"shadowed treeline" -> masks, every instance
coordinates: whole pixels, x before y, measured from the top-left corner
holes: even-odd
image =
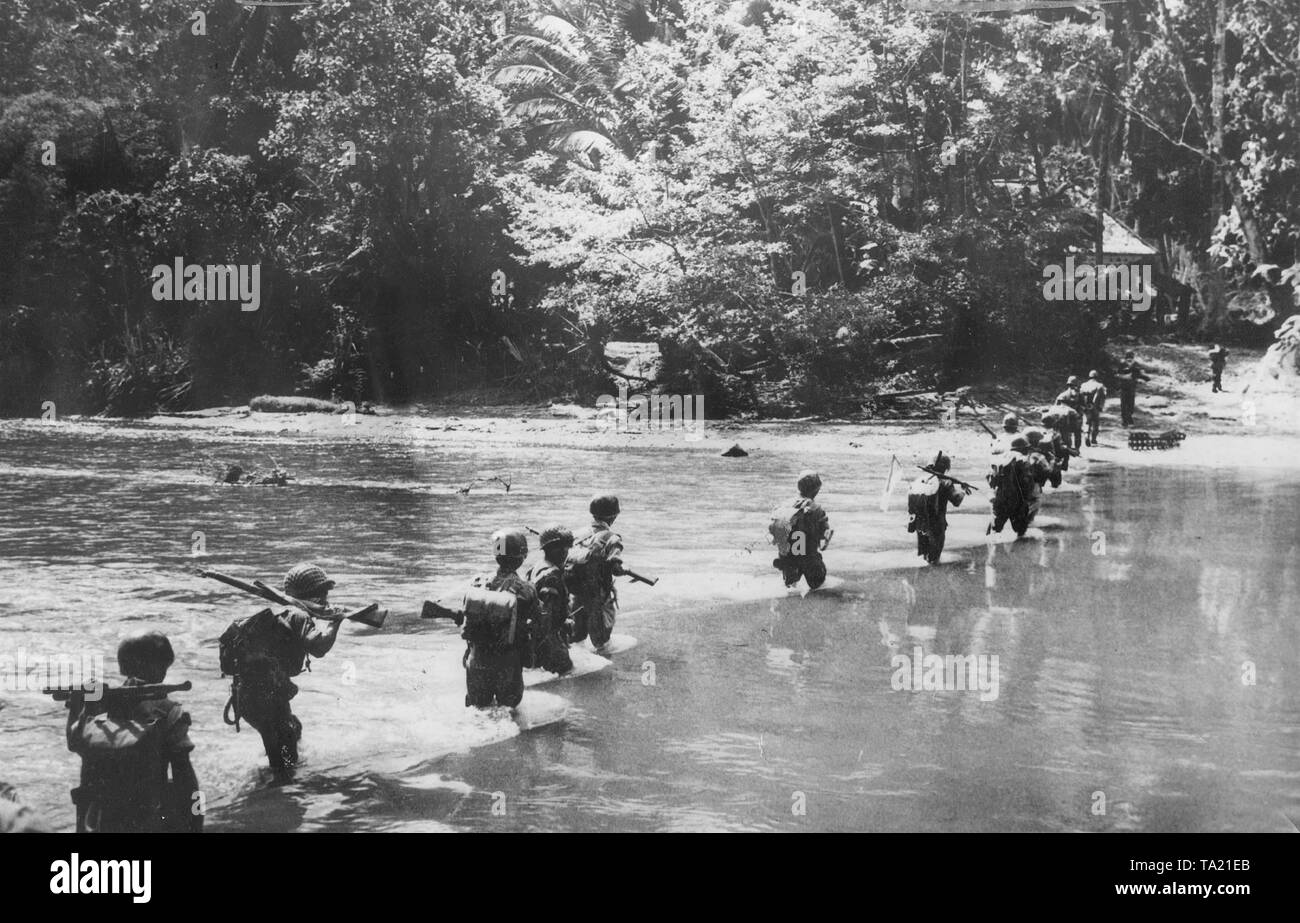
[[[505,7],[462,0],[325,0],[302,10],[161,0],[13,0],[0,14],[0,414],[36,415],[46,400],[67,411],[141,412],[244,402],[257,393],[400,402],[478,385],[525,397],[590,396],[607,389],[598,346],[609,339],[658,341],[670,391],[706,394],[711,412],[874,409],[876,395],[946,387],[1034,365],[1089,367],[1114,331],[1147,324],[1170,304],[1136,316],[1117,303],[1045,301],[1042,270],[1068,253],[1095,255],[1099,212],[1109,212],[1158,247],[1159,273],[1190,285],[1185,320],[1222,335],[1238,306],[1260,324],[1294,309],[1297,108],[1284,103],[1300,67],[1300,0],[1140,2],[1021,15],[954,15],[865,0],[521,0]],[[180,265],[259,267],[256,311],[198,281],[161,300],[150,271]]]

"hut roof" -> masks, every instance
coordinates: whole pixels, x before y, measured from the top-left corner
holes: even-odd
[[[1133,230],[1109,212],[1103,211],[1103,255],[1128,259],[1155,259],[1158,255],[1158,250],[1149,244]],[[993,184],[1005,190],[1014,198],[1029,198],[1040,201],[1044,199],[1035,180],[996,180]],[[1073,186],[1064,186],[1046,195],[1048,201],[1055,200],[1057,196],[1074,208],[1091,213],[1093,208],[1086,195]],[[1071,248],[1071,252],[1086,252],[1080,248]]]

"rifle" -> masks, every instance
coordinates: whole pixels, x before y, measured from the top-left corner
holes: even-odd
[[[447,607],[438,602],[425,600],[422,607],[420,618],[425,619],[437,619],[441,618],[453,621],[458,627],[462,626],[465,620],[465,611]],[[571,618],[586,607],[580,606],[571,610],[569,614]]]
[[[312,617],[334,621],[351,620],[376,628],[382,627],[388,615],[388,610],[380,610],[377,602],[349,612],[336,610],[331,607],[322,606],[282,594],[260,581],[249,583],[219,572],[208,570],[199,570],[199,576],[214,579],[253,595],[274,603],[299,609]]]
[[[644,576],[630,569],[623,567],[623,574],[630,577],[633,581],[643,583],[653,587],[660,579],[656,577],[650,577]]]
[[[76,703],[79,699],[94,702],[114,703],[161,698],[173,692],[187,692],[193,687],[190,681],[177,684],[146,684],[111,688],[101,685],[88,689],[79,690],[56,688],[43,688],[41,694],[50,696],[56,701]]]
[[[916,466],[921,470],[932,475],[950,480],[969,491],[979,490],[979,488],[943,472],[939,471],[931,466],[920,466]]]
[[[655,577],[648,577],[640,574],[628,568],[624,567],[623,574],[630,577],[634,582],[638,582],[653,586],[657,584],[659,578]],[[525,529],[532,534],[537,535],[541,535],[538,531],[526,525]]]
[[[973,403],[964,396],[954,405],[959,408],[964,401],[972,410],[976,412],[975,420],[993,439],[998,439],[999,435],[994,431],[978,416],[978,412]]]
[[[454,610],[441,605],[437,602],[427,600],[423,603],[420,619],[431,619],[444,618],[453,621],[457,627],[462,626],[465,620],[465,612],[461,610]]]

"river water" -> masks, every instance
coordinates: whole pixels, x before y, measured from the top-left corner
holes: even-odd
[[[1120,453],[1079,466],[1045,501],[1040,526],[1021,542],[984,543],[987,504],[978,494],[951,518],[951,564],[917,569],[901,493],[881,512],[880,490],[891,453],[870,446],[819,460],[835,537],[826,562],[843,584],[805,598],[784,592],[765,543],[766,516],[804,460],[791,450],[729,460],[697,447],[613,449],[473,447],[295,437],[256,437],[90,423],[52,426],[0,424],[0,656],[102,656],[111,678],[120,635],[149,625],[168,632],[179,655],[168,681],[189,680],[196,762],[212,830],[575,830],[1168,831],[1291,830],[1300,818],[1300,519],[1300,488],[1292,470],[1201,468],[1189,441],[1176,464],[1129,466]],[[624,586],[619,630],[640,640],[609,672],[545,686],[573,703],[564,722],[490,742],[447,719],[446,702],[463,694],[462,645],[453,626],[416,619],[420,602],[492,567],[488,535],[503,524],[584,523],[587,497],[602,484],[618,489],[628,563],[661,577],[658,587]],[[257,735],[221,723],[229,682],[218,677],[216,638],[231,619],[257,610],[257,602],[193,574],[199,565],[272,581],[302,558],[320,562],[338,582],[337,602],[381,601],[393,611],[382,632],[348,624],[333,652],[299,680],[305,763],[292,784],[269,786]],[[62,706],[22,689],[0,693],[0,772],[59,829],[70,828],[77,762],[62,742]],[[901,660],[921,654],[975,655],[988,670],[996,657],[996,689],[898,690]],[[196,469],[213,458],[266,466],[268,452],[300,479],[285,488],[220,487]],[[454,485],[508,472],[512,489],[484,483],[461,495]]]

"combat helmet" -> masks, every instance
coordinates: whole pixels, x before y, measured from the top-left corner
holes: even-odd
[[[561,525],[549,525],[541,531],[539,538],[540,547],[544,549],[553,544],[560,543],[571,546],[575,540],[572,531]]]
[[[286,575],[283,582],[284,593],[299,599],[310,599],[321,595],[334,588],[335,582],[329,579],[322,568],[308,561],[294,566]]]
[[[598,520],[606,521],[612,516],[617,516],[620,512],[620,505],[617,496],[610,494],[598,494],[593,497],[589,505],[589,513]]]
[[[522,530],[514,529],[504,529],[494,532],[491,538],[493,553],[498,557],[512,557],[523,558],[527,556],[528,550],[527,536]]]

